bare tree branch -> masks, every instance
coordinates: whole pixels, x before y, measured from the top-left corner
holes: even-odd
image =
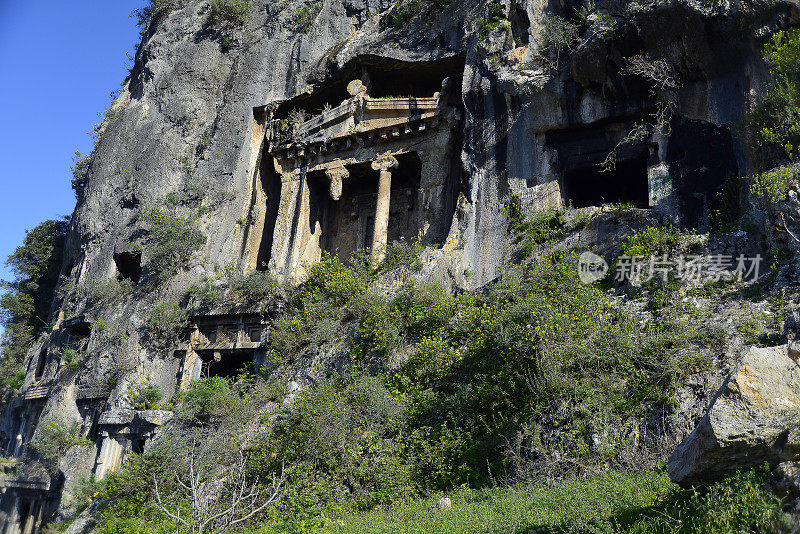
[[[179,490],[191,505],[191,520],[187,520],[180,516],[180,507],[177,514],[170,511],[163,502],[157,475],[153,474],[155,494],[158,508],[163,514],[176,522],[188,528],[195,534],[204,534],[208,531],[214,534],[221,534],[233,526],[244,523],[266,509],[269,505],[278,501],[284,494],[285,474],[283,466],[279,477],[274,474],[270,490],[266,493],[260,488],[258,477],[249,484],[246,469],[246,458],[243,452],[239,451],[240,459],[233,468],[228,470],[229,476],[217,481],[207,478],[197,465],[197,442],[193,441],[187,452],[188,481],[184,480],[178,472],[174,474]]]

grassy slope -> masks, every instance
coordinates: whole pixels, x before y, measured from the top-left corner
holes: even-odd
[[[396,504],[386,509],[381,509],[362,514],[348,515],[336,519],[329,532],[337,534],[400,534],[421,533],[429,534],[484,533],[524,533],[544,527],[559,529],[566,527],[619,521],[625,524],[641,510],[649,508],[668,498],[676,489],[664,473],[646,473],[633,475],[611,474],[582,479],[576,479],[553,486],[520,486],[482,490],[462,490],[452,496],[452,508],[448,510],[437,510],[436,498]]]

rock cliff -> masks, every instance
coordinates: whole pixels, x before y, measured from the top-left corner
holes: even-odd
[[[750,153],[731,132],[767,85],[767,70],[760,56],[761,45],[774,31],[800,22],[797,3],[787,0],[663,0],[614,3],[604,14],[588,13],[574,31],[555,34],[557,21],[576,15],[577,4],[536,0],[450,1],[326,0],[322,2],[252,0],[247,18],[222,21],[206,0],[172,0],[154,3],[129,77],[98,129],[87,182],[71,220],[59,294],[53,305],[56,327],[30,350],[23,393],[9,405],[2,425],[9,439],[7,450],[18,457],[49,420],[76,422],[98,445],[72,449],[55,478],[39,470],[10,483],[2,511],[8,525],[36,525],[53,508],[66,518],[77,477],[117,468],[129,452],[139,452],[163,421],[130,405],[131,391],[144,380],[168,393],[199,375],[203,362],[218,361],[224,351],[258,351],[282,305],[279,297],[266,311],[241,300],[226,311],[195,312],[191,345],[153,340],[153,308],[186,310],[191,286],[226,273],[267,269],[280,279],[297,280],[325,253],[368,247],[380,240],[378,176],[387,178],[384,242],[402,238],[442,247],[425,255],[423,271],[458,289],[474,289],[494,280],[518,252],[508,238],[508,203],[517,197],[526,210],[541,211],[567,205],[580,208],[613,202],[633,204],[655,220],[705,230],[720,201],[716,193],[725,180],[751,171]],[[147,243],[155,228],[185,227],[204,236],[178,258],[187,260],[171,271],[159,263],[166,256]],[[336,366],[344,354],[335,347],[284,369],[292,385],[308,383],[309,367]],[[582,246],[611,246],[620,221],[606,219],[587,228]],[[67,367],[59,356],[67,346],[86,356],[77,369]],[[22,512],[11,496],[34,503]],[[114,282],[126,283],[117,299]]]

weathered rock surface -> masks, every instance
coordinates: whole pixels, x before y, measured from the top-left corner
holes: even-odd
[[[248,232],[259,188],[259,161],[267,145],[262,114],[340,104],[346,84],[359,78],[385,97],[396,94],[399,78],[430,79],[430,93],[439,90],[443,65],[455,81],[453,99],[463,117],[449,157],[455,162],[452,220],[436,221],[449,230],[450,248],[424,252],[420,270],[385,275],[378,286],[389,295],[404,277],[439,279],[449,287],[476,288],[496,278],[510,257],[505,204],[514,195],[529,209],[544,210],[573,200],[580,184],[570,189],[566,175],[593,168],[637,121],[652,114],[654,103],[647,86],[620,71],[626,57],[641,54],[668,61],[680,75],[682,86],[676,95],[674,136],[655,134],[639,147],[640,184],[674,181],[670,194],[655,186],[641,209],[597,216],[567,246],[592,248],[609,259],[620,250],[625,235],[657,220],[693,225],[712,209],[713,189],[723,177],[747,173],[746,153],[728,131],[767,85],[767,71],[759,51],[769,33],[800,21],[796,0],[741,0],[711,4],[694,0],[631,1],[632,11],[614,23],[614,31],[591,31],[569,60],[553,65],[543,54],[541,30],[547,14],[563,14],[572,8],[539,0],[500,0],[503,24],[489,25],[485,0],[454,1],[440,10],[431,3],[403,25],[391,23],[394,9],[405,4],[384,0],[326,0],[311,27],[302,32],[293,21],[306,2],[253,0],[251,14],[231,36],[212,26],[208,0],[184,0],[157,15],[146,27],[130,76],[100,128],[86,190],[73,215],[62,275],[74,294],[52,304],[62,323],[29,352],[25,393],[0,423],[0,430],[26,444],[44,413],[80,425],[85,435],[98,426],[132,447],[119,428],[156,427],[166,419],[158,412],[133,414],[128,397],[132,384],[147,380],[164,392],[175,391],[181,363],[171,347],[156,350],[146,342],[148,314],[158,303],[184,303],[189,286],[243,260],[249,245]],[[789,459],[798,442],[797,431],[786,433],[789,406],[797,407],[797,367],[781,349],[757,349],[723,386],[708,416],[676,452],[672,469],[683,482],[716,476],[730,465]],[[147,251],[137,256],[148,236],[143,214],[168,198],[180,200],[179,215],[196,214],[206,242],[177,276],[165,283],[155,283]],[[294,389],[342,366],[347,354],[342,344],[331,343],[279,369]],[[123,274],[117,260],[136,256],[141,263],[135,289],[107,306],[102,315],[84,294],[97,282],[112,280]],[[768,229],[783,224],[800,236],[797,192],[781,205],[785,220],[763,210],[752,226]],[[89,357],[76,372],[66,372],[55,355],[84,329]],[[698,380],[679,403],[681,434],[709,402]],[[75,460],[64,464],[70,481],[89,474],[89,462]],[[44,358],[41,376],[36,377],[36,358]],[[717,366],[714,386],[728,369]],[[608,200],[595,191],[594,204]],[[727,347],[729,361],[739,352]]]
[[[669,459],[669,475],[673,481],[682,485],[703,485],[717,480],[732,469],[748,467],[766,462],[775,463],[800,459],[800,366],[788,357],[787,346],[776,347],[751,349],[717,392],[706,415],[692,432],[674,451]]]
[[[770,478],[770,485],[773,491],[778,494],[790,498],[796,498],[800,497],[800,462],[782,462],[772,472]]]

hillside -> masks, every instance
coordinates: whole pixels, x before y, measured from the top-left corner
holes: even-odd
[[[800,518],[800,208],[797,160],[800,146],[800,11],[793,1],[615,1],[544,3],[532,0],[286,0],[155,0],[138,12],[142,37],[129,76],[96,130],[96,148],[73,168],[77,205],[69,221],[49,221],[30,233],[9,261],[18,277],[3,300],[3,468],[0,524],[7,533],[265,532],[797,532]]]

